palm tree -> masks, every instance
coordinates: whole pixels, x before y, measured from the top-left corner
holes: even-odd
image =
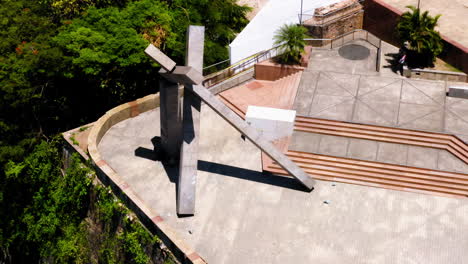
[[[307,29],[301,26],[293,24],[289,25],[285,24],[276,33],[274,37],[274,44],[279,46],[280,51],[281,55],[277,57],[278,62],[286,64],[299,64],[301,59],[301,55],[304,51],[306,34]]]
[[[413,6],[406,6],[411,10],[404,13],[403,14],[397,26],[397,32],[402,42],[408,42],[410,50],[416,53],[418,60],[422,58],[426,63],[432,64],[435,60],[437,55],[439,55],[443,50],[443,44],[439,32],[434,29],[441,15],[436,15],[435,17],[431,17],[426,10],[421,15],[420,9]],[[409,55],[407,59],[411,59]]]

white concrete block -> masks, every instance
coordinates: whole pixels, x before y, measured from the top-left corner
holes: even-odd
[[[266,140],[271,141],[287,137],[292,135],[294,127],[294,122],[296,115],[296,111],[292,110],[279,109],[266,107],[253,106],[249,106],[247,110],[246,117],[246,122],[258,130]]]

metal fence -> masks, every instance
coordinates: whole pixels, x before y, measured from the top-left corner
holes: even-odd
[[[257,63],[267,60],[281,54],[279,45],[268,50],[260,52],[219,71],[206,75],[203,83],[206,87],[210,87],[233,77],[253,67]],[[332,39],[316,39],[310,38],[304,39],[307,45],[311,46],[317,49],[332,49],[343,46],[345,44],[354,40],[362,40],[366,41],[377,48],[377,54],[376,70],[379,71],[380,67],[380,58],[379,58],[381,47],[381,40],[374,35],[365,30],[358,29],[344,34]],[[230,62],[227,60],[209,66],[204,68],[204,74],[208,73],[218,69]]]
[[[206,76],[215,72],[228,68],[230,65],[230,59],[228,59],[223,61],[222,61],[203,68],[203,76]]]
[[[317,49],[334,49],[342,46],[349,42],[356,40],[363,40],[367,42],[373,46],[377,48],[376,69],[377,73],[380,71],[381,57],[381,48],[382,42],[379,38],[365,30],[358,29],[344,34],[333,39],[305,39],[307,44],[316,48]]]
[[[309,38],[305,39],[307,44],[316,48],[327,49],[332,49],[340,47],[349,42],[356,40],[362,40],[366,41],[378,49],[381,48],[381,40],[371,33],[365,30],[358,29],[353,31],[352,31],[339,36],[333,39],[319,39]]]
[[[203,84],[207,87],[210,87],[233,77],[253,67],[257,63],[265,61],[278,55],[280,55],[280,46],[276,46],[268,50],[257,53],[228,67],[223,70],[213,73],[205,77]],[[204,69],[206,69],[213,66],[209,66]]]

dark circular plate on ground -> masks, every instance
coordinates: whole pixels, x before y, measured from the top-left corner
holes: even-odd
[[[361,45],[355,44],[350,44],[342,47],[338,50],[339,55],[343,57],[344,58],[351,60],[363,60],[370,56],[370,51],[368,48]]]

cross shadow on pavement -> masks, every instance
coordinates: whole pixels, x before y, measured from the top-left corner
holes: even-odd
[[[294,178],[290,177],[274,175],[270,173],[257,171],[208,161],[200,160],[198,162],[198,170],[226,176],[275,186],[279,187],[308,192],[308,190],[299,183]],[[161,146],[161,141],[160,137],[154,137],[152,140],[154,146],[154,150],[142,147],[135,148],[135,156],[161,162],[170,181],[176,184],[176,193],[178,189],[179,166],[170,166],[163,158],[163,153],[160,152]]]
[[[264,173],[248,169],[236,167],[232,166],[203,160],[198,160],[198,170],[222,175],[230,177],[234,177],[240,179],[252,181],[264,184],[267,184],[280,187],[307,192],[309,191],[300,184],[294,178],[290,177],[280,176],[274,175],[270,173]]]

